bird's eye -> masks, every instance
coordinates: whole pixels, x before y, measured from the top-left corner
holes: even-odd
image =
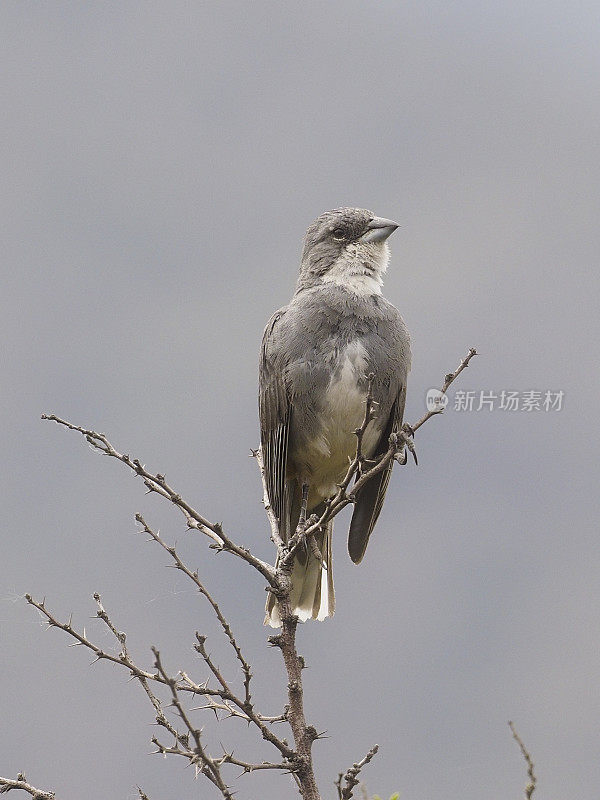
[[[333,238],[337,240],[340,240],[345,238],[345,232],[342,228],[337,228],[333,230]]]

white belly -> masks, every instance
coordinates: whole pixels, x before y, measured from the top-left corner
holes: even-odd
[[[348,468],[349,460],[353,458],[356,452],[357,439],[354,431],[363,424],[366,406],[366,389],[364,379],[368,366],[366,352],[359,339],[350,343],[340,355],[335,375],[331,380],[324,395],[322,423],[321,428],[309,447],[312,452],[307,460],[313,467],[310,484],[311,494],[315,492],[321,499],[333,495],[337,489],[336,485],[342,479]],[[363,438],[362,453],[368,457],[372,454],[380,438],[381,428],[376,418],[368,425]]]

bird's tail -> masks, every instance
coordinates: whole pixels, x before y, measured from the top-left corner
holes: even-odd
[[[315,554],[308,548],[299,549],[295,556],[291,578],[291,602],[292,612],[303,622],[309,619],[322,620],[334,614],[335,604],[332,564],[332,535],[333,521],[329,521],[324,531],[315,535],[315,540],[323,559],[322,564]],[[277,600],[270,592],[266,604],[266,613],[264,624],[275,628],[281,626],[281,618]]]

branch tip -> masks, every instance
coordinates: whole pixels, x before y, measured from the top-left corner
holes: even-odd
[[[534,771],[534,765],[531,757],[528,751],[518,733],[512,721],[509,721],[508,724],[514,738],[520,749],[527,766],[527,774],[529,778],[529,782],[526,786],[524,791],[526,800],[530,800],[535,790],[537,781]]]

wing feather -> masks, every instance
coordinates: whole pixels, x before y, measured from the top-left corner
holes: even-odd
[[[285,532],[286,505],[286,475],[291,413],[291,407],[286,389],[284,372],[285,362],[279,343],[280,337],[276,327],[287,309],[283,308],[276,312],[268,322],[263,336],[259,370],[259,408],[261,440],[267,489],[270,503],[280,523],[280,531]]]
[[[362,560],[368,544],[369,539],[381,511],[394,463],[393,459],[388,467],[365,484],[358,494],[350,526],[348,541],[348,550],[353,562],[358,564]],[[392,406],[388,420],[375,451],[375,455],[380,455],[388,450],[390,434],[399,432],[402,424],[406,397],[406,385],[402,385],[396,399]]]

